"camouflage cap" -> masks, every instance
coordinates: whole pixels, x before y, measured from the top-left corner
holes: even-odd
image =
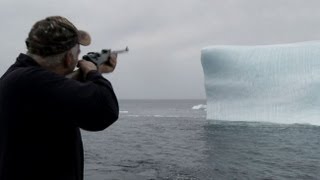
[[[30,53],[39,55],[44,57],[57,54],[62,53],[69,50],[77,44],[80,44],[86,46],[90,44],[91,40],[90,36],[87,32],[77,29],[70,21],[63,17],[59,16],[51,16],[46,18],[35,23],[29,33],[28,37],[26,41],[27,48]]]

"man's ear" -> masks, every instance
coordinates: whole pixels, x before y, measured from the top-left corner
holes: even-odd
[[[73,63],[73,56],[71,51],[68,51],[65,56],[63,60],[64,67],[69,68]]]

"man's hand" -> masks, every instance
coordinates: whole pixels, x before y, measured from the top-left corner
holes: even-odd
[[[95,64],[89,61],[85,60],[80,60],[79,62],[78,60],[78,65],[77,65],[80,69],[84,76],[85,78],[87,74],[87,73],[93,70],[97,70],[97,68]]]
[[[116,53],[112,53],[110,56],[110,59],[104,63],[100,65],[98,71],[101,73],[109,73],[113,72],[117,64],[117,55]]]

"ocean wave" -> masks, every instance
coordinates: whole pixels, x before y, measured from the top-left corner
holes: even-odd
[[[206,116],[205,115],[195,116],[187,116],[171,115],[156,115],[158,114],[152,115],[145,115],[129,114],[124,114],[120,116],[131,117],[146,117],[161,118],[204,118],[205,120]]]
[[[130,112],[128,111],[122,110],[121,109],[120,114],[126,114]]]

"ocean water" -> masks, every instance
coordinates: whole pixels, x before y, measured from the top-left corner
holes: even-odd
[[[206,120],[206,112],[203,108],[206,100],[121,100],[120,105],[121,113],[118,121],[104,131],[98,132],[82,132],[85,151],[85,180],[196,180],[271,179],[279,180],[284,179],[303,179],[307,180],[320,179],[320,127],[304,124],[292,124],[288,125],[267,123],[218,121]]]

